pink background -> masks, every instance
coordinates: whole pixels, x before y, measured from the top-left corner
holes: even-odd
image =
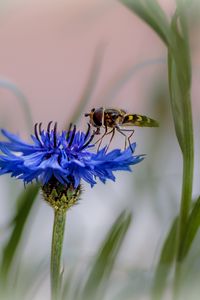
[[[144,130],[137,130],[135,137],[138,143],[137,153],[148,153],[148,158],[134,170],[133,177],[129,174],[117,175],[117,183],[100,184],[92,190],[85,184],[81,204],[69,211],[67,222],[67,237],[65,243],[65,261],[75,264],[83,264],[93,255],[117,213],[126,207],[134,211],[134,225],[131,229],[120,257],[119,269],[125,272],[131,268],[141,268],[149,271],[156,262],[155,258],[159,253],[159,247],[178,208],[178,199],[180,199],[181,167],[180,151],[176,141],[169,106],[168,92],[164,96],[163,105],[158,105],[154,98],[162,87],[167,91],[167,74],[166,59],[167,53],[164,45],[156,34],[136,16],[117,1],[99,0],[58,0],[25,0],[11,1],[1,0],[0,9],[0,127],[5,127],[24,136],[30,133],[22,108],[13,93],[1,87],[5,80],[15,83],[28,100],[34,122],[58,121],[61,127],[70,121],[78,105],[88,80],[96,52],[104,49],[99,75],[92,94],[84,111],[100,106],[117,107],[126,109],[130,112],[149,115],[160,122],[160,129]],[[51,240],[52,210],[40,199],[39,206],[27,238],[26,251],[27,261],[43,257],[48,258]],[[191,33],[193,72],[193,82],[192,91],[195,131],[197,137],[196,150],[199,153],[199,86],[200,70],[199,57],[200,43],[198,22],[194,22]],[[3,201],[8,197],[14,197],[19,191],[19,184],[7,182],[7,178],[0,178],[2,190],[0,217],[1,224],[7,224],[7,218],[11,215],[10,207],[14,207],[15,203]],[[139,181],[145,191],[152,176],[155,181],[152,196],[143,192],[139,194],[133,192]],[[174,1],[162,0],[161,4],[170,19],[174,11]],[[195,194],[199,189],[199,160],[195,166]],[[119,87],[120,79],[125,76],[132,67],[132,76]],[[166,110],[169,116],[165,124],[162,117],[162,109]],[[85,126],[84,116],[79,123],[80,129]],[[119,89],[115,88],[118,81]],[[47,288],[40,293],[46,293]],[[33,258],[32,253],[37,253]]]
[[[121,107],[132,112],[149,113],[148,92],[156,76],[166,68],[162,65],[157,64],[145,68],[125,84],[112,99],[106,99],[105,91],[113,81],[131,66],[142,63],[143,61],[161,58],[165,59],[166,53],[164,46],[155,33],[117,1],[91,1],[87,0],[65,1],[42,0],[38,1],[33,0],[25,1],[7,1],[1,13],[0,28],[1,51],[0,58],[0,78],[10,80],[20,88],[28,99],[33,116],[34,121],[48,121],[52,119],[62,123],[70,118],[78,104],[89,76],[95,53],[99,47],[104,48],[103,60],[98,80],[88,107],[103,105]],[[24,128],[24,118],[14,96],[8,91],[0,90],[1,109],[3,104],[3,119],[9,120],[9,126]],[[160,1],[170,16],[173,11],[171,1]]]

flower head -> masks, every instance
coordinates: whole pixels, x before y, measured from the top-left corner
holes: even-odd
[[[69,184],[75,187],[79,187],[81,179],[87,182],[92,186],[96,183],[96,179],[98,178],[105,183],[107,179],[115,180],[114,171],[121,170],[131,171],[130,166],[138,163],[145,157],[141,155],[134,156],[130,148],[123,151],[116,149],[108,153],[106,147],[96,152],[92,151],[93,146],[91,143],[94,136],[90,133],[90,125],[86,133],[76,131],[76,125],[67,131],[57,132],[57,124],[51,129],[52,122],[50,122],[46,130],[41,129],[41,124],[35,126],[35,133],[31,136],[33,143],[31,144],[26,143],[17,136],[3,129],[2,134],[9,140],[0,142],[0,149],[2,153],[0,156],[0,175],[8,173],[17,178],[23,180],[26,184],[34,180],[38,181],[43,185],[47,184],[50,180],[54,179],[63,184]],[[133,143],[131,148],[134,150],[137,144]]]

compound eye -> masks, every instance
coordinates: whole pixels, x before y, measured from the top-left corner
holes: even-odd
[[[96,109],[93,115],[93,120],[96,126],[102,126],[102,119],[103,113],[102,109]]]

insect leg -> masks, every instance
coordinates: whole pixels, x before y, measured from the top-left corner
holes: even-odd
[[[108,131],[108,127],[106,126],[105,126],[105,130],[103,134],[95,143],[95,144],[99,143],[97,150],[99,150],[100,146],[101,146],[103,139],[105,136],[110,134],[113,133],[113,135],[112,135],[110,140],[109,143],[110,146],[110,144],[112,140],[114,135],[113,131],[115,131],[113,127],[110,131]],[[96,134],[100,134],[100,128],[97,128]],[[109,147],[108,145],[107,150],[108,148]]]
[[[115,128],[114,128],[108,133],[106,134],[108,134],[112,133],[109,143],[107,147],[106,151],[106,153],[109,148],[114,136],[115,132]]]
[[[118,131],[119,132],[124,136],[125,136],[125,148],[126,150],[127,142],[128,140],[129,146],[130,148],[132,152],[133,152],[133,151],[130,140],[133,134],[134,134],[134,130],[132,129],[122,129],[118,126],[116,126],[116,128]],[[124,131],[127,132],[131,132],[129,136],[127,138],[127,136],[124,132]]]
[[[128,137],[128,140],[130,148],[133,154],[133,152],[134,152],[132,147],[131,142],[130,140],[133,134],[134,134],[134,130],[132,130],[132,131]]]
[[[131,146],[131,141],[130,140],[135,131],[134,129],[129,129],[121,128],[123,129],[120,128],[121,131],[123,132],[123,131],[127,132],[131,132],[129,136],[128,137],[128,142],[130,147],[133,153],[133,150]]]
[[[101,135],[103,136],[99,138],[95,143],[96,144],[104,138],[104,136],[108,135],[113,131],[112,128],[109,132],[105,131],[103,135]],[[98,134],[100,134],[100,132],[95,133]]]
[[[108,133],[108,129],[105,125],[105,131],[101,138],[96,141],[95,143],[96,145],[99,141],[99,144],[97,149],[98,151],[102,143],[103,139],[106,135],[108,135],[113,132],[113,127]]]
[[[116,128],[118,132],[122,134],[125,138],[125,144],[124,149],[126,149],[127,143],[127,138],[126,134],[124,134],[118,126]]]
[[[95,144],[97,144],[99,141],[99,144],[97,150],[98,152],[104,137],[107,133],[107,126],[105,126],[105,131],[101,138],[98,140],[97,141]]]

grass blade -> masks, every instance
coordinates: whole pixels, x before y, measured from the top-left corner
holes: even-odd
[[[193,208],[190,214],[187,225],[186,229],[184,242],[183,242],[181,255],[182,259],[187,255],[193,242],[196,235],[199,229],[200,225],[200,196],[195,203]]]
[[[23,109],[25,118],[26,119],[26,123],[30,132],[32,132],[33,124],[33,120],[31,112],[28,101],[24,94],[23,93],[15,84],[8,80],[6,80],[0,79],[0,88],[3,88],[8,90],[16,96],[16,98]]]
[[[93,265],[83,290],[81,294],[81,299],[102,299],[110,276],[118,253],[122,244],[127,231],[131,222],[132,218],[131,214],[124,210],[118,217],[112,226],[101,246],[96,257]]]
[[[175,130],[176,136],[180,146],[182,152],[184,152],[184,136],[183,132],[184,132],[183,118],[183,114],[182,107],[180,104],[182,100],[182,94],[180,90],[178,80],[177,82],[176,70],[176,66],[173,59],[171,54],[169,52],[168,54],[168,75],[169,87],[170,97],[171,107],[174,123]]]
[[[22,192],[17,201],[20,204],[16,211],[16,213],[12,221],[13,227],[10,237],[6,244],[4,248],[3,253],[2,261],[0,269],[0,278],[1,276],[3,282],[6,282],[9,274],[11,270],[13,261],[16,253],[17,248],[20,242],[23,231],[30,212],[34,203],[34,202],[40,188],[36,185],[29,185],[26,189],[26,190]]]
[[[177,230],[178,218],[176,217],[170,229],[162,248],[160,257],[159,262],[156,269],[153,286],[152,295],[152,299],[155,300],[159,299],[163,299],[162,297],[165,289],[168,276],[171,269],[171,267],[174,261],[175,256],[176,244],[176,236]]]
[[[170,59],[169,63],[172,67],[171,85],[180,97],[176,99],[172,97],[171,101],[175,103],[179,107],[179,111],[181,112],[180,116],[176,115],[176,111],[173,112],[174,118],[174,123],[178,122],[177,118],[181,119],[182,132],[178,132],[178,140],[180,144],[183,156],[183,167],[182,188],[179,220],[177,230],[177,239],[176,243],[177,247],[176,256],[176,264],[174,282],[174,298],[178,298],[181,288],[182,266],[182,251],[187,230],[187,225],[190,213],[192,198],[193,177],[194,159],[194,146],[193,133],[192,110],[190,92],[191,94],[191,72],[190,53],[188,44],[187,23],[185,14],[187,7],[183,7],[178,0],[177,3],[177,10],[172,19],[171,26],[171,30],[175,38],[173,40],[173,49],[169,48],[170,56],[169,54]]]
[[[166,45],[169,45],[170,41],[170,35],[169,24],[166,17],[165,13],[163,12],[161,8],[155,0],[154,1],[146,0],[120,0],[121,4],[122,3],[135,13],[153,29],[160,37]]]

